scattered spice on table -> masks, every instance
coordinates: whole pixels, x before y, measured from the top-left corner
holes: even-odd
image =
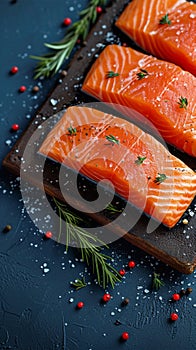
[[[39,90],[39,86],[35,85],[32,89],[33,94],[34,93],[37,93]]]
[[[191,292],[192,294],[192,288],[190,287],[189,286],[186,290],[186,293],[188,296]]]
[[[63,22],[64,25],[67,26],[71,25],[72,21],[71,18],[68,17],[64,19]]]
[[[84,307],[84,303],[81,301],[77,303],[77,307],[78,309],[82,309]]]
[[[176,293],[175,292],[172,296],[172,300],[175,301],[181,300],[180,299],[180,294]]]
[[[126,272],[124,269],[120,269],[122,270],[119,270],[119,274],[122,276],[124,276]]]
[[[51,231],[47,231],[44,236],[44,237],[48,239],[52,238],[53,235]]]
[[[121,338],[123,341],[127,341],[129,339],[129,335],[128,332],[123,332],[121,336]]]
[[[20,127],[19,128],[19,124],[14,124],[11,126],[11,130],[14,131],[18,131]]]
[[[179,317],[177,313],[171,313],[170,318],[171,321],[177,321]]]
[[[10,71],[12,75],[13,73],[13,75],[16,74],[19,70],[19,68],[17,66],[13,66]]]
[[[187,295],[186,294],[186,290],[185,289],[181,289],[180,291],[180,295],[183,296]]]
[[[106,304],[109,300],[110,302],[111,297],[112,296],[108,293],[105,293],[102,298],[102,299]]]
[[[129,269],[130,268],[134,268],[135,266],[135,262],[133,261],[129,261],[128,264]]]
[[[122,302],[122,306],[127,306],[129,303],[130,302],[128,298],[125,298]]]
[[[188,223],[188,219],[184,218],[186,219],[183,219],[182,223],[185,225],[189,224]]]
[[[12,228],[13,227],[9,224],[8,224],[4,227],[3,232],[4,233],[5,233],[9,232]]]
[[[101,6],[97,6],[96,8],[96,12],[99,14],[100,14],[104,11],[103,10]]]
[[[19,92],[21,93],[23,93],[27,90],[26,86],[23,85],[19,87]]]
[[[67,71],[66,70],[62,70],[61,73],[62,78],[63,77],[67,76]]]

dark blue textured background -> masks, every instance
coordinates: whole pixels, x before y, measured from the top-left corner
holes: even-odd
[[[108,289],[112,296],[111,301],[105,306],[100,303],[104,291],[96,285],[93,277],[82,262],[78,260],[72,248],[65,255],[65,249],[51,240],[45,241],[26,213],[22,202],[18,180],[1,167],[0,190],[0,213],[1,217],[0,246],[0,349],[39,350],[52,350],[57,349],[78,350],[122,349],[133,350],[192,350],[196,349],[196,302],[195,273],[187,276],[179,273],[121,239],[110,246],[110,252],[114,259],[114,266],[118,269],[125,267],[130,259],[136,261],[136,268],[127,272],[121,283],[116,286],[114,290]],[[78,18],[78,13],[88,2],[83,0],[55,0],[19,0],[14,3],[8,0],[0,0],[0,34],[1,42],[0,65],[0,82],[1,87],[0,104],[1,162],[16,140],[25,129],[39,107],[43,103],[51,89],[55,87],[57,77],[43,81],[33,81],[33,72],[36,63],[28,56],[34,54],[39,55],[45,51],[43,43],[62,39],[65,31],[62,22],[65,17],[71,17],[74,22]],[[153,271],[159,271],[166,285],[156,293],[150,289]],[[193,292],[176,303],[170,301],[171,295],[181,288],[193,287]],[[76,292],[70,286],[70,282],[79,277],[84,274],[88,283],[88,287]],[[175,323],[168,322],[169,314],[176,310],[179,314],[179,320]],[[125,343],[120,343],[119,338],[123,331],[128,331],[131,338]],[[10,128],[13,123],[20,124],[20,130],[16,133],[11,133]],[[19,67],[19,72],[14,76],[9,75],[10,68],[15,65]],[[131,301],[127,307],[121,307],[122,297],[128,297]],[[75,306],[80,299],[86,304],[82,310],[76,310]],[[12,224],[12,230],[8,233],[1,232],[6,224]],[[40,91],[35,95],[31,91],[35,84],[40,84]],[[21,95],[17,89],[22,85],[27,85],[27,91]],[[116,320],[120,321],[121,325],[115,325]],[[72,304],[69,298],[73,298]]]

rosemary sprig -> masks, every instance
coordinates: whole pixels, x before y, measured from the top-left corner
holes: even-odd
[[[113,144],[119,144],[120,142],[116,137],[110,134],[111,135],[107,135],[106,137],[107,141],[111,142]]]
[[[114,288],[115,283],[121,281],[121,277],[119,273],[109,262],[112,258],[105,254],[101,253],[101,248],[95,244],[99,244],[109,249],[108,245],[107,245],[101,240],[84,229],[77,225],[83,220],[79,216],[69,211],[65,205],[53,198],[55,204],[60,218],[60,224],[58,242],[60,240],[62,233],[62,217],[66,223],[66,250],[67,252],[71,242],[74,242],[76,247],[78,248],[81,254],[82,259],[87,265],[92,267],[92,271],[97,277],[98,284],[104,288],[110,284]]]
[[[119,73],[116,73],[112,71],[108,71],[106,74],[106,78],[108,79],[109,78],[113,78],[119,76]]]
[[[158,173],[158,175],[155,179],[154,182],[158,184],[159,184],[165,181],[167,177],[165,174],[162,174]]]
[[[112,213],[118,213],[122,212],[122,209],[120,209],[116,208],[113,204],[109,203],[111,204],[108,204],[107,208],[106,206],[106,210],[107,210]]]
[[[152,285],[152,289],[156,290],[156,291],[160,289],[161,286],[164,286],[164,282],[160,280],[160,274],[154,272],[153,274]]]
[[[96,20],[98,14],[96,10],[97,6],[105,6],[108,0],[91,0],[86,8],[79,13],[80,19],[71,26],[62,40],[58,42],[51,44],[47,43],[43,44],[48,48],[54,50],[46,55],[40,56],[31,56],[31,58],[39,61],[35,70],[35,79],[42,77],[48,78],[48,77],[57,73],[60,68],[64,62],[66,60],[71,56],[72,51],[76,44],[78,39],[80,38],[84,41],[88,34],[90,27]]]
[[[178,103],[180,108],[182,108],[187,109],[188,103],[188,101],[186,97],[182,97],[182,95],[179,99],[179,102]]]
[[[159,24],[169,24],[170,26],[171,22],[171,21],[168,16],[168,13],[160,19]]]
[[[150,74],[146,71],[148,70],[142,69],[140,69],[140,72],[136,74],[138,79],[139,80],[140,80],[144,78]]]
[[[83,276],[81,280],[79,279],[78,278],[75,282],[71,282],[71,285],[77,290],[81,289],[82,288],[86,287],[87,283],[86,285],[85,279]]]
[[[138,156],[137,159],[136,161],[135,159],[135,164],[139,165],[143,163],[146,158],[147,157],[142,157]]]

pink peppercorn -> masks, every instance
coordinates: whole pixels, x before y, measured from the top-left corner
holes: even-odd
[[[178,320],[179,317],[177,313],[171,313],[170,318],[173,322],[174,321]]]
[[[124,269],[121,269],[119,272],[120,275],[123,276],[124,276],[126,272],[125,271]]]
[[[135,266],[135,262],[133,261],[129,261],[128,264],[129,269],[130,268],[134,268]]]
[[[17,66],[13,66],[10,71],[12,74],[16,74],[18,71],[19,70]]]
[[[45,234],[45,238],[49,238],[48,239],[52,238],[52,232],[51,231],[47,231]]]
[[[11,131],[15,131],[19,130],[19,125],[17,124],[13,124],[11,128],[13,130]]]
[[[111,295],[108,293],[107,293],[103,295],[102,299],[104,302],[108,302],[111,298]]]
[[[77,307],[78,309],[82,309],[84,307],[84,303],[81,301],[77,303]]]
[[[19,92],[21,92],[22,93],[26,91],[27,87],[26,89],[26,86],[22,85],[21,87],[20,85]]]
[[[129,339],[129,335],[128,332],[123,332],[121,336],[121,339],[125,341]]]
[[[63,24],[66,26],[69,26],[72,22],[72,20],[68,17],[63,20]]]
[[[103,11],[102,7],[98,6],[96,8],[96,12],[99,14],[101,14]]]

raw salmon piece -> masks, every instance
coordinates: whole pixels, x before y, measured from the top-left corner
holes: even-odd
[[[116,45],[108,45],[102,52],[88,73],[83,83],[82,90],[102,101],[113,103],[129,107],[134,109],[146,117],[157,129],[166,141],[192,156],[196,157],[196,78],[188,72],[183,71],[180,67],[168,62],[163,61],[129,48]],[[108,77],[108,74],[116,74],[116,76]]]
[[[167,149],[152,136],[146,133],[133,124],[125,120],[92,108],[84,107],[70,107],[46,138],[38,152],[56,161],[74,169],[97,182],[104,179],[111,181],[117,193],[141,209],[147,214],[153,217],[169,227],[173,227],[178,221],[190,204],[194,197],[196,192],[196,174],[181,161],[169,153]]]
[[[196,4],[182,0],[132,0],[117,21],[115,25],[124,32],[136,42],[138,46],[157,57],[167,60],[176,64],[195,75],[196,75]]]

